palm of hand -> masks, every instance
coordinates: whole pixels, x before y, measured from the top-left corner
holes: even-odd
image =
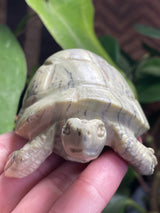
[[[12,213],[32,212],[37,213],[52,213],[57,212],[74,213],[87,212],[98,213],[102,211],[113,195],[118,187],[127,170],[127,163],[125,162],[112,151],[105,152],[97,159],[88,164],[81,164],[72,162],[68,162],[53,154],[45,161],[37,171],[27,177],[22,179],[8,178],[4,176],[3,169],[8,156],[11,152],[23,146],[26,141],[12,132],[0,136],[0,193],[1,197],[0,202],[0,208],[2,213],[8,213],[12,211]]]

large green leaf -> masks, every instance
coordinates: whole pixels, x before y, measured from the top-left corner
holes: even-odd
[[[135,25],[135,29],[140,33],[149,37],[153,38],[160,39],[160,29],[155,28],[150,26],[140,24],[136,24],[138,25]]]
[[[13,130],[15,117],[21,93],[24,86],[26,74],[26,64],[24,54],[19,44],[14,36],[11,32],[6,26],[2,25],[0,25],[0,134]]]
[[[108,63],[114,66],[124,75],[124,73],[117,67],[108,54],[103,48],[99,42],[95,34],[94,29],[94,10],[93,5],[91,0],[38,0],[40,1],[34,0],[25,0],[28,4],[40,17],[46,27],[51,34],[57,42],[63,49],[76,48],[81,48],[90,50],[101,56],[108,61]],[[136,89],[131,82],[127,79],[126,79],[128,83],[136,95]]]
[[[110,64],[114,65],[114,64],[108,55],[102,47],[99,42],[94,32],[93,20],[94,18],[94,9],[91,0],[37,0],[26,0],[29,6],[38,14],[50,33],[63,49],[74,48],[81,48],[90,50],[105,58]]]

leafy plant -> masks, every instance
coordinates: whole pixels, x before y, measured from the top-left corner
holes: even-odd
[[[93,21],[94,9],[91,0],[75,0],[77,1],[69,0],[68,1],[62,0],[58,0],[60,1],[54,0],[47,1],[39,0],[40,1],[32,0],[25,0],[36,12],[38,14],[50,33],[63,49],[72,48],[82,48],[90,50],[100,55],[106,59],[109,63],[114,64],[110,58],[98,41],[98,40],[94,32]]]
[[[138,98],[141,103],[149,103],[157,101],[160,101],[160,58],[158,54],[156,55],[155,53],[159,51],[154,51],[154,57],[152,57],[149,52],[144,58],[143,58],[139,61],[135,61],[120,48],[118,43],[113,37],[109,36],[104,36],[99,38],[100,41],[103,46],[117,66],[121,68],[125,73],[128,78],[136,85],[137,95],[138,93]],[[154,33],[152,36],[155,37]],[[153,53],[153,48],[152,51]]]
[[[124,73],[113,61],[109,55],[104,49],[98,40],[95,34],[94,29],[94,24],[93,20],[94,16],[94,9],[91,0],[75,0],[77,1],[69,0],[58,0],[60,1],[54,0],[47,1],[39,0],[40,1],[32,0],[25,0],[28,4],[39,16],[45,25],[48,30],[57,42],[63,49],[72,48],[80,48],[87,49],[101,56],[118,69],[126,79],[128,83],[136,95],[135,88],[131,81],[127,79]]]
[[[14,126],[14,122],[18,106],[20,96],[22,91],[24,87],[26,76],[26,64],[24,54],[20,46],[12,32],[9,29],[9,28],[3,25],[0,25],[0,132],[1,134],[5,132],[7,132],[13,130]]]
[[[160,58],[159,51],[154,49],[149,48],[150,53],[139,62],[138,63],[134,70],[134,75],[135,79],[134,80],[137,87],[138,92],[140,101],[143,103],[149,103],[157,101],[160,101]],[[149,37],[154,38],[160,39],[160,29],[158,29],[148,26],[140,25],[136,25],[135,28],[136,30],[144,35]],[[153,51],[154,53],[154,57],[152,57]]]
[[[91,0],[45,0],[25,0],[28,4],[40,17],[46,27],[56,41],[63,49],[70,48],[82,48],[90,50],[105,58],[110,64],[118,68],[121,72],[123,71],[126,78],[133,90],[135,89],[131,82],[132,81],[136,86],[138,93],[138,97],[141,103],[146,104],[160,101],[160,51],[151,47],[145,43],[143,45],[147,53],[141,60],[136,61],[123,51],[114,37],[108,35],[98,38],[95,36],[93,24],[94,10]],[[1,112],[0,127],[0,133],[2,133],[13,130],[15,117],[17,112],[19,99],[25,84],[26,76],[26,66],[24,54],[16,38],[6,26],[0,25],[0,102],[1,100],[0,108]],[[150,179],[153,183],[150,183],[150,191],[146,186],[145,180],[131,169],[130,169],[118,192],[104,211],[105,212],[117,212],[124,212],[127,206],[132,206],[139,212],[147,212],[147,207],[141,207],[130,198],[131,194],[130,186],[136,181],[138,180],[140,186],[147,192],[146,198],[148,199],[152,193],[154,199],[158,193],[158,187],[156,192],[154,191],[156,187],[155,186],[159,180],[158,171],[156,172],[154,177]],[[150,143],[151,146],[156,147],[156,154],[159,155],[159,149],[155,134],[156,131],[159,131],[159,120],[154,122],[152,120],[151,132],[144,137],[144,141]],[[160,38],[160,30],[152,27],[141,25],[136,25],[135,29],[146,36],[158,39]],[[24,27],[29,18],[36,14],[32,14],[30,15],[26,15],[17,28],[14,34],[18,35]],[[156,208],[151,204],[150,210],[156,209],[159,204],[156,202]]]

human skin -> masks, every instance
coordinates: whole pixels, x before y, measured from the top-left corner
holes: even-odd
[[[106,151],[98,158],[87,164],[83,164],[66,161],[59,157],[53,154],[33,173],[27,177],[21,179],[4,177],[4,166],[10,153],[22,147],[26,142],[26,140],[17,135],[13,132],[7,133],[0,136],[0,209],[2,213],[23,213],[27,212],[42,213],[79,213],[83,212],[90,213],[100,213],[104,208],[113,196],[127,171],[128,167],[127,163],[115,153],[111,150]]]

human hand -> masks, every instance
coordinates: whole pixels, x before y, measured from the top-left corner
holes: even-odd
[[[106,151],[97,159],[88,164],[83,164],[66,161],[59,157],[53,154],[33,173],[27,177],[20,179],[5,177],[3,170],[9,154],[13,151],[22,147],[26,141],[12,132],[0,136],[0,213],[23,213],[27,212],[42,213],[62,213],[82,213],[80,212],[89,213],[98,213],[102,211],[117,189],[128,168],[127,163],[118,156],[112,151]]]

